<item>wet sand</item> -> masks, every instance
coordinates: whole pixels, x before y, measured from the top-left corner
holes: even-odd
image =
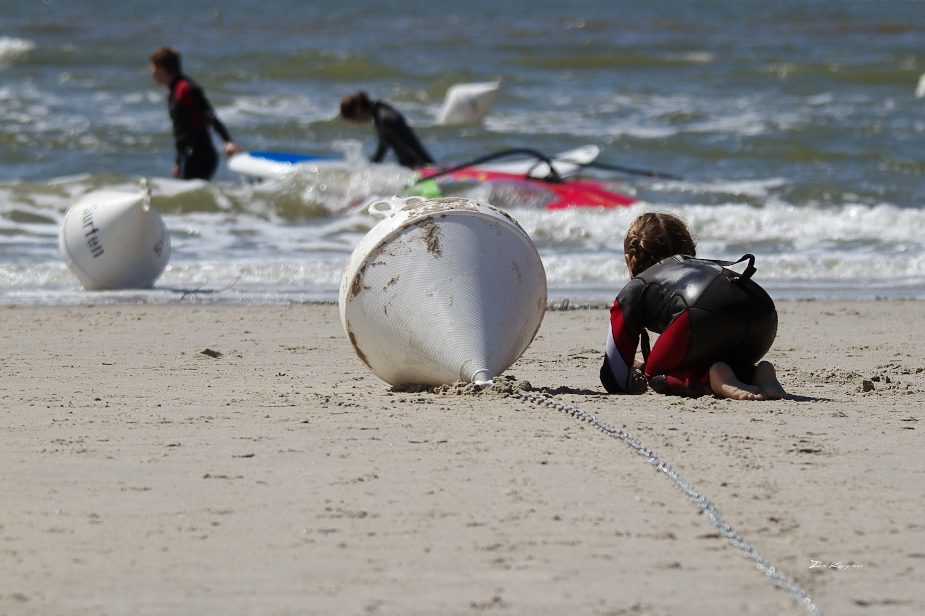
[[[454,386],[441,393],[395,393],[362,365],[345,338],[334,306],[224,307],[186,306],[0,308],[0,614],[532,614],[799,614],[794,600],[768,583],[660,474],[620,442],[560,412],[491,392],[476,395]],[[724,519],[762,555],[809,591],[826,614],[925,614],[925,466],[922,462],[925,397],[925,302],[781,302],[779,338],[769,356],[793,400],[765,402],[604,395],[597,378],[608,314],[600,309],[547,313],[537,341],[506,374],[623,428],[654,451],[715,504]]]

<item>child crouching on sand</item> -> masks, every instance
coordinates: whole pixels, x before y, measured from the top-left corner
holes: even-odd
[[[747,269],[741,275],[723,267],[734,263],[695,259],[696,245],[684,223],[670,214],[647,213],[634,220],[624,240],[624,252],[631,279],[616,298],[610,313],[611,324],[601,375],[602,384],[609,393],[624,393],[634,384],[634,366],[641,367],[651,387],[659,393],[692,397],[708,394],[742,400],[780,399],[786,396],[772,365],[766,361],[758,362],[770,348],[777,332],[777,314],[771,297],[750,278],[755,270],[753,256],[748,255],[739,261],[750,260]],[[650,351],[647,329],[661,334]],[[643,363],[633,362],[641,337]]]

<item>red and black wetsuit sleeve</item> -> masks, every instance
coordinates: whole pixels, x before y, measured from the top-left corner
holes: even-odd
[[[376,101],[373,112],[373,118],[378,137],[378,144],[377,149],[372,158],[372,162],[382,162],[390,148],[394,151],[400,165],[415,168],[435,162],[400,113],[387,104]]]
[[[623,393],[633,385],[634,377],[633,365],[642,327],[642,319],[641,300],[647,283],[637,278],[632,280],[621,290],[610,311],[610,324],[605,351],[604,361],[600,371],[601,383],[610,394]]]
[[[208,135],[207,127],[211,125],[218,135],[226,142],[231,141],[231,137],[223,123],[219,120],[201,88],[191,80],[181,75],[175,79],[171,86],[168,104],[170,115],[173,122],[173,130],[178,153],[189,147],[195,148],[203,146],[205,142],[210,142]]]
[[[625,393],[634,383],[633,364],[637,348],[644,326],[661,333],[646,361],[645,374],[651,387],[659,393],[691,397],[696,397],[710,392],[708,371],[710,366],[685,366],[691,341],[690,314],[684,301],[661,284],[636,277],[630,281],[619,294],[610,311],[610,325],[603,364],[600,371],[601,383],[610,394]]]

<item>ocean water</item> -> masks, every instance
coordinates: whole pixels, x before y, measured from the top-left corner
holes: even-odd
[[[5,4],[0,16],[0,304],[163,302],[281,303],[336,300],[342,269],[353,248],[375,222],[360,207],[370,199],[399,192],[407,176],[391,165],[346,172],[301,172],[264,184],[249,183],[223,166],[212,183],[171,181],[173,151],[164,92],[148,75],[147,55],[160,44],[176,46],[242,149],[335,154],[338,142],[361,141],[368,155],[375,148],[373,129],[348,126],[336,117],[340,98],[361,88],[401,109],[438,162],[449,164],[510,147],[527,147],[551,154],[590,143],[602,147],[601,161],[681,175],[677,182],[616,175],[611,178],[640,201],[627,209],[550,211],[512,206],[509,211],[532,236],[543,258],[553,300],[609,302],[626,281],[621,242],[629,223],[643,211],[671,211],[689,220],[702,256],[729,260],[748,252],[757,255],[757,279],[776,298],[925,298],[925,99],[914,98],[916,83],[925,69],[925,7],[922,2],[629,0],[620,2],[476,1],[459,3],[401,0],[356,2],[227,0],[221,3],[46,0]],[[153,290],[90,293],[82,290],[63,262],[56,238],[67,207],[97,188],[135,187],[145,177],[172,234],[172,262]],[[483,126],[448,127],[435,125],[442,98],[451,84],[500,78],[502,92]]]

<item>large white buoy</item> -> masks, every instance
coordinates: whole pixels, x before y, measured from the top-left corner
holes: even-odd
[[[540,257],[526,232],[506,213],[490,205],[466,199],[450,198],[428,200],[415,197],[372,203],[369,208],[371,215],[384,218],[361,241],[346,265],[340,291],[340,315],[345,330],[359,358],[380,378],[393,385],[413,384],[440,385],[460,380],[485,385],[513,364],[528,347],[542,323],[547,297],[546,277]]]
[[[467,124],[478,124],[482,122],[489,112],[497,97],[501,84],[500,80],[494,82],[457,84],[451,87],[447,92],[437,120],[438,124],[446,125]]]
[[[170,236],[164,221],[150,203],[150,193],[143,182],[140,191],[99,190],[89,194],[70,208],[65,216],[59,239],[60,249],[69,268],[87,290],[138,288],[150,287],[166,268],[170,254]]]

